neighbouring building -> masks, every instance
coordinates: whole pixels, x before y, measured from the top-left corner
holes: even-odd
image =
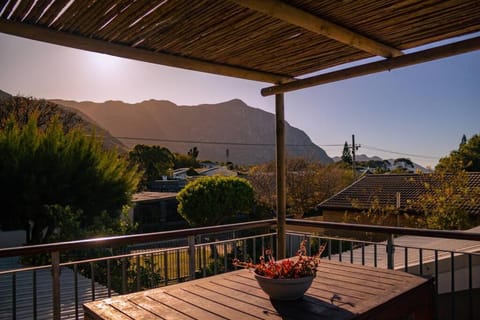
[[[133,199],[132,200],[134,204],[131,214],[131,219],[133,222],[138,224],[138,232],[140,233],[162,231],[187,228],[189,227],[188,222],[179,215],[177,211],[178,201],[176,200],[177,192],[142,192],[133,195]]]
[[[422,213],[412,208],[411,204],[418,200],[420,195],[428,192],[427,186],[433,186],[439,183],[437,175],[431,174],[366,174],[346,188],[318,205],[315,213],[304,218],[324,221],[390,225],[395,226],[414,226],[411,219],[406,219],[402,212],[414,216]],[[480,188],[480,172],[470,172],[466,174],[469,188]],[[464,209],[470,214],[480,218],[480,203],[472,204],[465,199]],[[395,210],[401,214],[384,214],[389,211]]]

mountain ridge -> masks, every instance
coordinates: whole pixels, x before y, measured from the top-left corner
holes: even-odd
[[[275,116],[269,112],[249,106],[239,99],[213,104],[202,104],[193,106],[179,105],[167,100],[156,100],[152,99],[132,104],[114,100],[109,100],[102,103],[88,101],[78,102],[70,100],[53,99],[52,102],[81,111],[98,124],[120,139],[124,144],[131,147],[138,143],[149,144],[147,139],[152,139],[154,143],[167,147],[174,152],[187,153],[190,148],[195,146],[200,150],[199,159],[211,160],[223,162],[230,161],[234,163],[247,165],[265,162],[275,159]],[[287,155],[295,157],[305,157],[325,163],[332,162],[324,150],[314,144],[305,132],[286,123],[286,133]],[[136,142],[134,138],[140,138]]]
[[[390,159],[383,159],[377,156],[368,156],[364,154],[356,155],[356,162],[380,161],[383,161],[386,165],[386,169],[391,170],[401,168],[414,173],[418,171],[425,173],[433,172],[432,170],[424,167],[414,162],[412,162],[413,167],[401,160],[406,158]],[[342,161],[342,159],[339,155],[331,158],[335,162]]]

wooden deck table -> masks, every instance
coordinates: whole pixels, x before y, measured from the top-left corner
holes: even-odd
[[[427,279],[402,272],[326,260],[322,260],[313,284],[302,299],[295,301],[272,301],[259,287],[252,272],[244,269],[187,282],[145,291],[87,303],[84,306],[85,319],[268,319],[434,319],[434,294],[433,279]]]

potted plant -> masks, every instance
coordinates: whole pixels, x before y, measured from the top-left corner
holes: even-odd
[[[250,262],[242,262],[235,258],[233,264],[239,267],[243,267],[254,271],[254,275],[262,290],[273,299],[280,300],[295,300],[301,298],[310,286],[316,274],[318,265],[320,261],[320,256],[326,246],[321,246],[319,252],[312,256],[307,256],[306,251],[306,239],[300,245],[300,247],[295,257],[290,259],[284,259],[276,262],[272,255],[272,251],[268,248],[265,252],[265,257],[260,257],[260,263],[256,264]]]

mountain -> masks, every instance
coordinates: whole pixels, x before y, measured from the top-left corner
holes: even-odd
[[[358,154],[360,155],[356,155],[356,161],[371,161],[369,160],[378,161],[383,161],[383,159],[377,156],[374,156],[370,157],[364,154]],[[337,162],[342,160],[342,158],[338,156],[336,156],[331,159],[335,162]]]
[[[87,116],[80,111],[69,107],[63,106],[47,100],[30,98],[19,96],[12,96],[5,92],[0,90],[0,123],[12,115],[21,123],[24,123],[28,118],[27,114],[40,110],[38,118],[38,126],[45,126],[54,116],[58,117],[64,127],[67,128],[79,127],[89,133],[93,132],[98,136],[103,138],[103,144],[106,149],[117,148],[120,153],[127,153],[127,148],[117,139]]]
[[[404,158],[390,159],[384,160],[378,156],[374,156],[370,157],[366,155],[362,154],[360,155],[356,155],[356,161],[361,165],[368,166],[368,162],[376,162],[378,165],[380,162],[385,164],[387,170],[391,170],[399,168],[402,168],[413,173],[420,171],[420,172],[427,173],[431,172],[431,170],[411,161],[412,160]],[[335,162],[342,161],[341,157],[336,156],[331,159]],[[371,164],[374,165],[374,163]]]
[[[229,161],[238,164],[257,164],[275,159],[275,116],[262,110],[250,107],[240,100],[237,99],[217,104],[206,104],[194,106],[180,106],[168,101],[149,100],[134,104],[129,104],[119,101],[107,101],[103,103],[67,101],[63,100],[53,100],[54,102],[74,109],[79,110],[122,141],[126,145],[131,147],[137,144],[156,144],[168,147],[171,151],[185,154],[190,149],[195,146],[199,149],[199,159],[205,159],[222,162]],[[314,144],[304,132],[287,124],[285,128],[286,132],[287,154],[294,157],[304,157],[324,163],[332,162],[324,150]]]

